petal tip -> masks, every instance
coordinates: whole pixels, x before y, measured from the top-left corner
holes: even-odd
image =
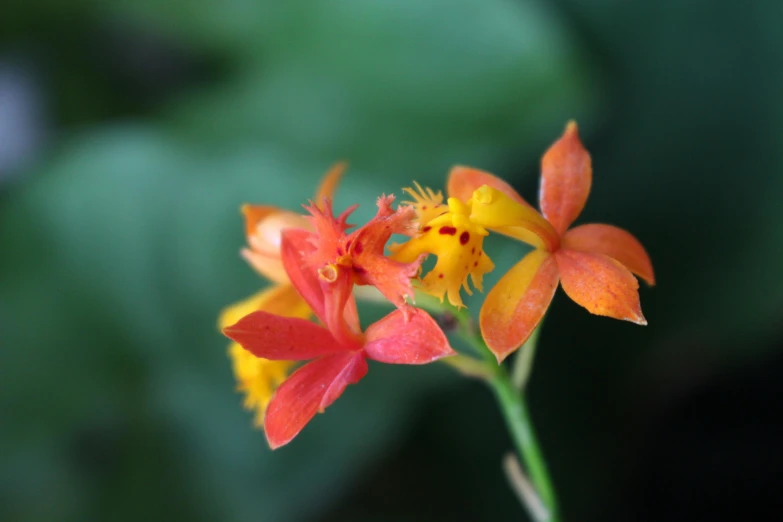
[[[269,448],[273,451],[278,449],[288,444],[291,441],[286,441],[274,440],[270,437],[269,433],[265,431],[267,441]]]

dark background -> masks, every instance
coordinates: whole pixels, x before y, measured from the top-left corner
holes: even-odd
[[[780,2],[563,0],[383,1],[142,0],[113,4],[86,0],[10,1],[0,11],[0,519],[4,521],[336,521],[523,520],[525,516],[500,474],[500,458],[511,446],[489,391],[438,366],[407,368],[372,365],[370,374],[286,447],[272,454],[241,405],[215,319],[219,309],[264,285],[236,254],[244,238],[238,208],[242,202],[275,203],[296,210],[331,162],[345,157],[352,165],[337,195],[338,208],[361,202],[360,219],[370,216],[375,196],[417,181],[440,188],[452,163],[471,164],[500,174],[535,202],[539,157],[571,117],[577,119],[595,168],[593,192],[580,221],[617,223],[640,238],[652,256],[659,286],[640,290],[648,328],[590,316],[559,292],[546,320],[528,397],[567,521],[775,520],[780,518],[783,363],[783,206],[783,6]],[[486,281],[491,285],[525,250],[497,239],[488,246],[499,267]]]

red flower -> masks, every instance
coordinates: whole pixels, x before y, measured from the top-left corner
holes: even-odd
[[[425,364],[455,353],[451,348],[445,335],[432,318],[423,310],[412,308],[394,311],[361,332],[355,302],[350,290],[353,280],[353,266],[361,260],[375,271],[374,278],[383,278],[387,265],[375,258],[372,251],[383,247],[387,232],[386,223],[393,226],[395,213],[388,215],[380,201],[379,216],[368,225],[344,238],[345,215],[335,221],[329,208],[322,214],[311,208],[318,233],[329,232],[323,235],[296,229],[284,230],[281,251],[284,265],[292,283],[326,327],[299,318],[283,317],[260,311],[249,314],[222,332],[258,357],[270,360],[313,360],[295,371],[278,389],[267,408],[264,427],[270,447],[274,449],[290,442],[318,412],[322,412],[338,398],[349,384],[357,383],[368,372],[367,359],[393,364]],[[314,260],[321,261],[330,254],[329,248],[343,248],[343,255],[349,251],[348,238],[367,242],[368,258],[354,250],[351,264],[328,263],[317,271],[312,268]],[[388,270],[398,273],[400,263],[396,263]],[[335,273],[325,278],[323,272],[332,269]],[[331,228],[322,229],[322,218]]]
[[[408,207],[392,210],[393,195],[378,198],[376,216],[363,226],[350,233],[345,233],[351,226],[346,223],[348,216],[356,207],[351,207],[335,219],[331,203],[327,198],[318,206],[312,205],[305,207],[311,215],[310,219],[315,232],[299,231],[289,236],[289,249],[283,247],[281,251],[283,261],[288,271],[288,264],[296,264],[299,256],[304,253],[304,267],[300,276],[308,278],[307,285],[300,283],[300,293],[311,306],[323,306],[321,317],[326,325],[335,332],[340,332],[344,324],[342,313],[354,284],[375,286],[389,301],[400,309],[407,319],[411,308],[406,303],[406,298],[413,296],[411,278],[416,276],[425,254],[410,263],[397,262],[385,256],[384,247],[392,234],[411,234],[415,212]],[[307,295],[312,289],[319,288],[318,295]]]

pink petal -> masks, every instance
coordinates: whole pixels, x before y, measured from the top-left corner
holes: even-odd
[[[364,349],[370,359],[391,364],[424,364],[432,362],[443,357],[455,354],[442,330],[428,313],[420,309],[412,308],[407,321],[400,309],[394,311],[369,327],[366,332],[366,342]]]

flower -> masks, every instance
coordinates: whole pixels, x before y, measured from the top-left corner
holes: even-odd
[[[305,207],[311,215],[312,232],[303,230],[289,236],[289,244],[296,244],[296,248],[281,248],[282,259],[291,277],[290,265],[298,261],[286,257],[297,256],[307,251],[306,260],[307,270],[302,271],[318,283],[319,297],[307,294],[315,285],[297,285],[297,281],[292,280],[311,307],[323,296],[325,300],[323,318],[327,326],[335,332],[343,331],[348,337],[352,335],[343,329],[342,314],[354,285],[373,285],[408,318],[411,311],[405,300],[414,295],[410,279],[417,274],[424,255],[405,264],[385,256],[384,248],[392,234],[411,234],[414,209],[407,207],[392,209],[393,195],[377,198],[377,215],[366,224],[350,233],[345,232],[352,227],[345,222],[356,206],[350,208],[337,217],[333,214],[331,202],[326,199],[322,208],[312,205]]]
[[[312,268],[313,243],[305,230],[288,230],[283,233],[282,250],[285,267],[296,290],[303,296],[325,327],[300,318],[284,317],[264,311],[257,311],[245,316],[235,324],[223,329],[224,334],[258,357],[273,361],[312,360],[298,369],[279,386],[266,410],[264,428],[270,448],[275,449],[290,442],[318,412],[322,412],[340,396],[348,385],[357,383],[368,372],[367,359],[393,364],[424,364],[454,354],[443,332],[425,311],[418,309],[407,310],[407,315],[399,308],[370,326],[365,332],[361,332],[354,297],[348,294],[344,308],[330,320],[326,318],[330,288],[322,285],[322,277]]]
[[[255,412],[254,422],[258,427],[262,426],[265,410],[276,388],[286,378],[294,363],[289,361],[273,361],[257,357],[241,347],[239,343],[231,342],[228,352],[237,382],[237,390],[245,394],[244,407]],[[218,325],[222,329],[236,323],[243,317],[257,310],[265,310],[271,313],[291,317],[308,318],[313,313],[290,284],[279,284],[268,288],[248,298],[225,309],[221,314]]]
[[[481,292],[483,275],[494,268],[494,264],[483,251],[483,238],[488,235],[487,229],[470,220],[472,201],[463,202],[456,198],[448,198],[447,206],[442,204],[442,194],[422,189],[417,183],[415,192],[412,188],[403,189],[411,195],[415,201],[410,203],[416,211],[419,227],[418,233],[414,237],[402,244],[391,244],[392,258],[403,263],[411,262],[430,253],[437,255],[437,264],[421,281],[422,290],[442,300],[446,294],[450,303],[458,308],[464,306],[460,296],[460,289],[464,288],[467,293],[471,294],[468,282],[469,275],[474,286]]]
[[[283,266],[280,251],[282,231],[289,228],[311,229],[310,223],[305,216],[272,206],[243,205],[242,212],[245,218],[245,227],[248,247],[241,250],[242,257],[262,276],[273,281],[273,285],[239,302],[229,306],[221,312],[218,323],[220,330],[233,324],[244,316],[258,310],[263,310],[276,315],[306,319],[312,316],[312,310],[292,286]],[[272,361],[257,357],[245,350],[237,342],[229,344],[228,352],[237,382],[237,389],[245,394],[244,406],[248,409],[255,410],[255,424],[261,427],[267,405],[277,387],[287,376],[294,364],[290,361]],[[325,175],[316,194],[316,201],[322,203],[331,196],[346,167],[345,163],[336,163]]]
[[[568,296],[591,313],[629,321],[643,325],[647,324],[641,310],[635,274],[653,286],[655,282],[651,261],[640,242],[625,230],[607,224],[589,224],[568,228],[582,211],[590,191],[592,172],[590,156],[580,141],[576,123],[568,122],[564,133],[543,156],[539,198],[542,215],[537,212],[509,185],[491,174],[466,167],[456,167],[451,171],[448,182],[448,195],[463,200],[473,200],[469,218],[472,223],[526,242],[535,248],[505,274],[487,295],[480,312],[480,326],[485,342],[500,361],[521,346],[537,326],[549,306],[559,281]]]

